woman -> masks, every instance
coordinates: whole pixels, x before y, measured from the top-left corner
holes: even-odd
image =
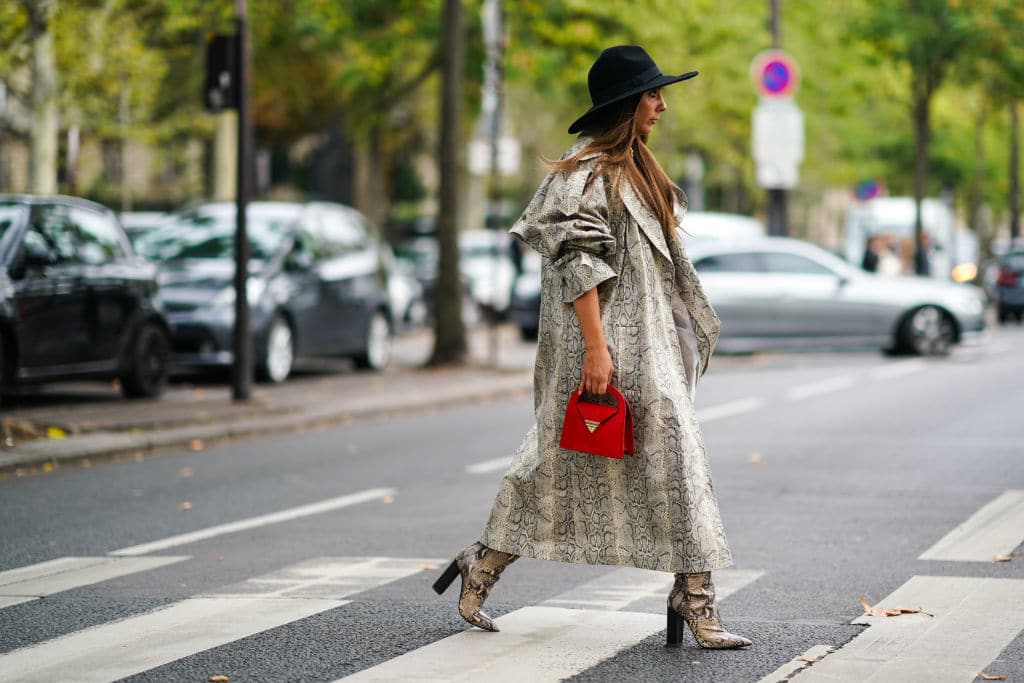
[[[665,76],[639,46],[617,46],[603,51],[589,72],[588,83],[593,106],[569,128],[569,133],[584,132],[547,177],[511,233],[543,255],[542,298],[535,377],[535,421],[506,474],[480,541],[461,551],[433,587],[440,594],[461,574],[460,614],[470,623],[486,630],[499,630],[480,609],[503,570],[520,555],[565,562],[629,566],[675,573],[675,584],[668,597],[668,643],[679,644],[684,619],[703,648],[731,648],[751,645],[749,640],[724,631],[718,613],[710,571],[732,565],[692,401],[694,385],[705,369],[718,335],[719,321],[705,297],[675,229],[685,210],[685,197],[668,178],[646,146],[647,137],[666,107],[660,88],[698,75]],[[604,394],[610,382],[628,399],[634,415],[636,456],[619,460],[559,449],[560,429],[573,390]]]

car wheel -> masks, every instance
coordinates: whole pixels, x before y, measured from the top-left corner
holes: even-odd
[[[376,311],[370,319],[365,335],[364,350],[357,355],[354,360],[360,368],[379,370],[383,369],[390,361],[392,336],[391,329],[386,316],[382,311]]]
[[[166,333],[160,326],[154,323],[145,323],[139,330],[129,351],[128,361],[125,368],[119,376],[123,396],[130,398],[149,398],[159,396],[162,392],[168,376],[169,364],[170,342]]]
[[[290,326],[284,316],[276,316],[273,321],[268,334],[265,354],[259,365],[259,376],[261,380],[273,383],[283,382],[290,375],[294,362],[294,337]]]
[[[1011,317],[1011,313],[1009,309],[1001,307],[998,310],[998,321],[1001,325],[1009,322]]]
[[[923,306],[910,314],[906,319],[901,327],[900,334],[902,345],[905,349],[919,355],[944,355],[948,353],[954,341],[955,333],[953,321],[947,313],[934,306]]]

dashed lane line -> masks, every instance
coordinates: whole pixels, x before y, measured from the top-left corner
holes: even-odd
[[[211,538],[222,535],[289,521],[391,496],[397,492],[394,488],[375,488],[263,515],[173,536],[164,539],[120,549],[107,554],[114,556],[138,556]]]
[[[852,387],[856,382],[855,376],[847,374],[796,386],[786,391],[786,398],[791,401],[797,401],[843,390]]]

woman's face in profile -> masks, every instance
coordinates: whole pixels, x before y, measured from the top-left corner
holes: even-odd
[[[657,88],[643,93],[635,115],[637,131],[639,135],[644,136],[649,135],[654,125],[658,122],[661,113],[668,108],[663,98],[661,88]]]

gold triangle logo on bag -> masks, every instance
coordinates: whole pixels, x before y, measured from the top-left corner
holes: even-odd
[[[601,423],[597,421],[589,420],[583,420],[586,426],[590,433],[594,433]]]

